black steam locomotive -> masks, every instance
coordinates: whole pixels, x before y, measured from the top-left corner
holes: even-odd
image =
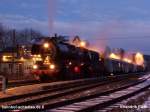
[[[124,73],[141,71],[145,70],[143,66],[138,66],[133,64],[107,58],[101,58],[98,52],[92,51],[82,47],[77,47],[68,43],[62,42],[63,41],[59,41],[54,37],[50,38],[38,38],[33,40],[32,43],[32,51],[33,59],[35,64],[33,66],[32,73],[38,80],[53,79],[72,79],[90,77],[96,77],[104,75],[112,75],[118,73]]]

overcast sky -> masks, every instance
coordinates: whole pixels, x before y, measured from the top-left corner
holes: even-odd
[[[0,0],[0,22],[7,26],[7,27],[19,29],[28,28],[33,28],[40,31],[45,34],[50,34],[51,35],[56,32],[56,33],[60,34],[73,36],[74,35],[78,35],[85,39],[90,41],[93,45],[99,46],[108,45],[113,48],[116,47],[121,47],[128,50],[133,51],[140,51],[150,55],[150,9],[149,4],[150,6],[150,0]]]

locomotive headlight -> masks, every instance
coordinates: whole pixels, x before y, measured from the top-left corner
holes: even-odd
[[[37,65],[33,65],[33,69],[37,69],[39,67]]]
[[[44,43],[43,46],[45,48],[49,48],[49,43]]]
[[[72,62],[70,60],[69,65],[72,65]]]
[[[54,64],[50,64],[50,69],[53,70],[55,69],[55,65]]]
[[[80,43],[80,47],[86,47],[86,42],[85,41],[81,41]]]

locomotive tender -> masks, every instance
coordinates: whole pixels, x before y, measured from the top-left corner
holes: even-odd
[[[108,58],[104,58],[100,57],[99,53],[82,47],[77,47],[68,43],[56,40],[55,37],[51,37],[53,38],[38,38],[33,40],[32,43],[32,50],[31,50],[35,64],[36,65],[33,65],[32,73],[38,80],[53,79],[74,79],[78,78],[95,77],[103,76],[112,74],[123,73],[142,71],[143,71],[145,67],[137,65],[117,60],[110,59]]]

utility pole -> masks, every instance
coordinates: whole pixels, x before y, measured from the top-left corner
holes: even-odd
[[[12,45],[13,43],[12,48],[12,62],[11,73],[13,76],[14,73],[13,71],[14,65],[15,58],[14,60],[15,56],[15,55],[16,41],[16,32],[17,31],[13,30],[12,35],[12,43],[13,41]]]

